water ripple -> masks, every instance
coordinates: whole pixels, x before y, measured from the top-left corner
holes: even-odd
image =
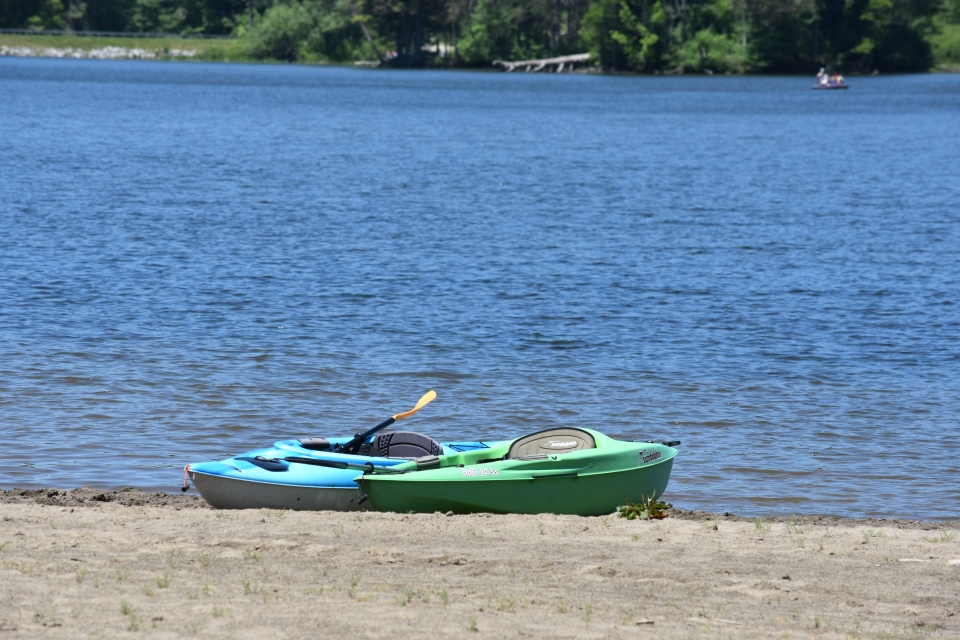
[[[960,77],[945,75],[861,78],[845,96],[823,95],[790,78],[613,78],[456,73],[380,73],[336,68],[2,59],[0,71],[0,421],[8,452],[0,468],[0,486],[91,485],[173,490],[185,462],[223,457],[291,436],[352,433],[409,407],[428,387],[440,398],[408,425],[443,438],[499,438],[557,425],[584,425],[624,438],[683,439],[668,498],[686,507],[760,515],[810,510],[853,516],[900,516],[906,498],[913,517],[954,518],[958,515],[956,417],[960,412],[960,233],[955,151],[960,147]]]

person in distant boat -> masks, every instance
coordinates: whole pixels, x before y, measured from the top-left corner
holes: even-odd
[[[844,79],[842,75],[838,73],[836,73],[833,77],[833,82],[837,85],[842,85],[844,81]]]
[[[820,68],[820,69],[816,76],[816,81],[820,84],[827,84],[827,75],[824,68]]]

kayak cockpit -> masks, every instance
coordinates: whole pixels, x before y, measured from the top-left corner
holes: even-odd
[[[587,431],[577,428],[555,428],[534,433],[514,440],[508,450],[505,459],[522,459],[534,456],[546,456],[550,454],[563,454],[575,451],[597,448],[596,439]]]

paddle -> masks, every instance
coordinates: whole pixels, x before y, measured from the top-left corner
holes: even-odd
[[[333,450],[337,452],[349,454],[357,454],[361,445],[371,436],[399,420],[409,417],[436,398],[436,394],[432,389],[425,394],[421,398],[413,409],[409,411],[395,415],[369,430],[365,432],[359,432],[348,442],[338,446]]]
[[[376,466],[372,462],[362,463],[355,463],[340,461],[323,460],[315,458],[293,457],[286,457],[282,459],[287,462],[338,469],[349,469],[361,471],[369,473],[376,471],[384,473],[391,473],[404,474],[405,470],[395,470],[388,466]]]

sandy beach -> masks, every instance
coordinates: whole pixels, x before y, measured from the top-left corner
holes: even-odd
[[[0,492],[0,638],[135,636],[243,638],[392,637],[453,637],[620,638],[752,637],[813,638],[960,638],[960,523],[808,517],[755,520],[724,514],[677,511],[663,521],[626,521],[615,517],[527,516],[250,511],[214,511],[192,496],[84,489]]]

